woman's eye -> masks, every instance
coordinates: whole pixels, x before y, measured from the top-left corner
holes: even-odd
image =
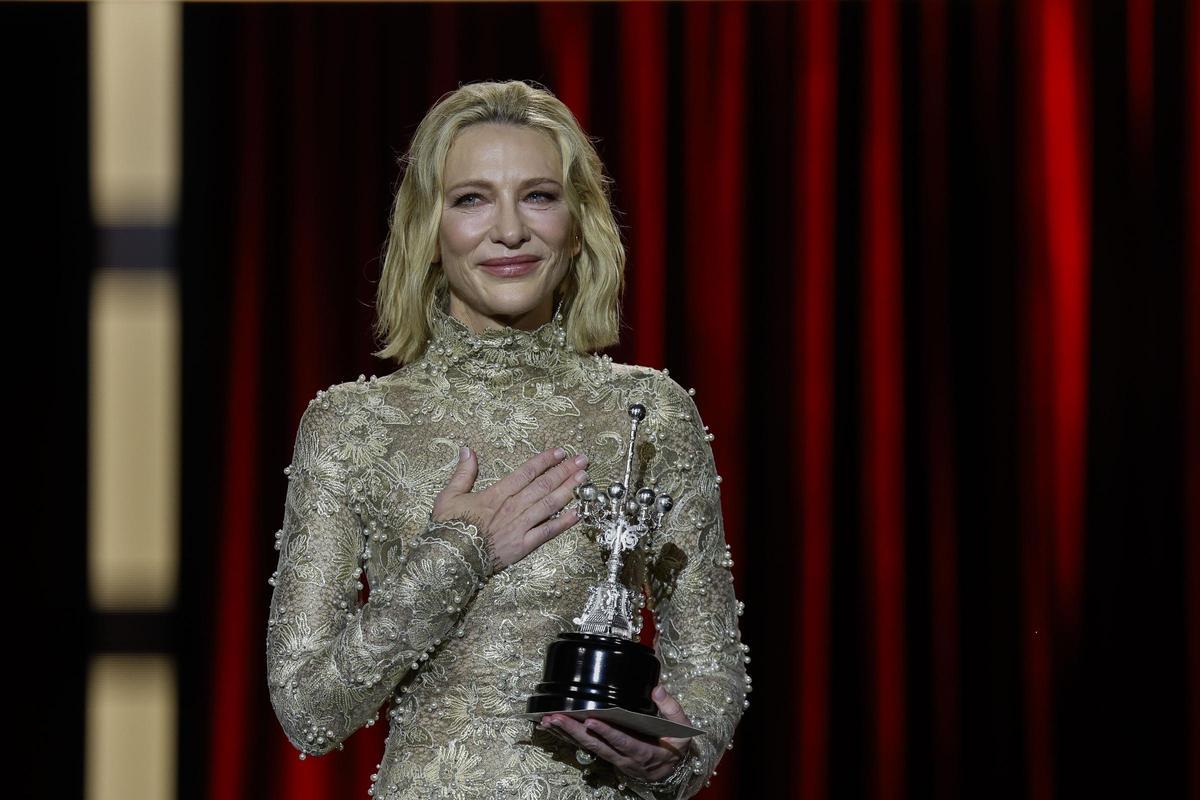
[[[460,196],[453,201],[452,205],[457,206],[465,206],[470,207],[478,204],[483,199],[478,193],[470,192]],[[525,198],[537,203],[547,203],[557,200],[557,195],[551,192],[538,190],[530,193]]]

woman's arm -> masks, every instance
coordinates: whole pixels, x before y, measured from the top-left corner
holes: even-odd
[[[659,480],[659,489],[671,493],[676,501],[656,536],[656,562],[651,579],[657,630],[655,648],[663,667],[660,683],[678,702],[693,725],[707,732],[692,739],[691,753],[674,778],[659,786],[629,779],[630,785],[663,800],[688,798],[700,791],[714,772],[723,752],[732,746],[734,730],[747,704],[750,681],[746,668],[748,646],[742,645],[738,621],[743,605],[735,598],[730,558],[725,541],[718,482],[711,446],[697,409],[689,394],[665,374],[656,401],[661,405],[650,412],[656,423],[656,456],[652,472]]]
[[[467,603],[494,568],[477,527],[459,520],[432,522],[405,548],[402,569],[372,589],[368,603],[359,603],[365,549],[369,544],[357,501],[357,490],[350,486],[343,421],[358,409],[355,384],[340,384],[317,394],[303,414],[298,429],[285,503],[283,526],[277,535],[279,556],[269,614],[266,647],[268,685],[271,703],[288,740],[305,756],[328,753],[361,726],[373,724],[378,710],[407,671],[417,669],[452,631]]]

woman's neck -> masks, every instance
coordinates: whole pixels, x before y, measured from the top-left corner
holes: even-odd
[[[549,321],[554,310],[554,297],[549,295],[541,299],[537,305],[522,314],[490,316],[480,312],[461,300],[451,290],[449,300],[448,313],[478,334],[486,330],[507,327],[527,331],[535,330]]]

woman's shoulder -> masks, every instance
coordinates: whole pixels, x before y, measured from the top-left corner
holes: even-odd
[[[684,387],[666,367],[661,369],[635,364],[614,364],[613,373],[630,382],[622,393],[629,401],[643,403],[646,407],[645,427],[647,437],[655,444],[665,463],[659,476],[664,487],[673,486],[680,492],[683,486],[701,475],[692,469],[706,470],[707,479],[717,482],[710,442],[715,438],[703,421],[695,398],[697,393],[693,387]]]
[[[643,397],[653,408],[650,415],[651,423],[666,424],[671,421],[684,422],[698,428],[702,427],[699,410],[694,398],[696,393],[694,388],[684,388],[670,372],[668,368],[660,369],[643,365],[615,363],[611,365],[615,379],[623,383],[630,396]]]
[[[317,404],[323,405],[352,403],[380,390],[384,381],[376,375],[372,375],[368,378],[365,374],[360,374],[356,379],[335,383],[326,388],[317,390],[314,397],[309,401],[310,405]]]
[[[632,384],[640,384],[649,389],[653,389],[656,394],[665,395],[673,399],[679,399],[683,397],[689,397],[695,394],[694,389],[685,389],[670,373],[668,368],[660,369],[644,365],[613,362],[610,365],[614,376],[617,380],[626,381]]]
[[[356,379],[335,383],[326,388],[317,390],[314,396],[308,402],[309,409],[317,408],[331,413],[336,416],[357,413],[364,410],[377,409],[393,404],[397,395],[403,392],[402,383],[390,380],[404,369],[384,376],[359,374]]]

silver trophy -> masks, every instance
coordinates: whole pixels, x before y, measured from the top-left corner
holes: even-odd
[[[643,404],[633,404],[628,408],[631,424],[623,481],[609,485],[605,492],[601,492],[595,484],[589,483],[576,487],[575,494],[580,501],[580,516],[583,523],[594,527],[600,531],[597,541],[608,555],[606,581],[600,585],[591,587],[583,615],[572,620],[582,633],[616,636],[634,641],[642,629],[640,611],[645,602],[639,592],[634,603],[633,592],[618,579],[627,553],[632,553],[648,535],[659,527],[665,514],[672,508],[673,501],[669,494],[657,494],[650,488],[641,488],[630,498],[628,490],[638,427],[647,413]]]
[[[642,628],[643,595],[622,584],[620,576],[626,556],[636,550],[659,525],[674,503],[670,495],[645,487],[629,492],[638,426],[646,416],[646,406],[637,402],[628,407],[631,423],[623,480],[609,485],[603,492],[592,482],[576,487],[581,522],[598,530],[597,540],[608,558],[606,580],[590,589],[583,613],[572,620],[579,630],[562,633],[547,648],[543,681],[537,685],[536,693],[528,699],[526,718],[537,719],[548,713],[560,713],[578,718],[597,717],[650,735],[691,736],[702,731],[660,718],[651,695],[662,669],[653,650],[636,640]]]

